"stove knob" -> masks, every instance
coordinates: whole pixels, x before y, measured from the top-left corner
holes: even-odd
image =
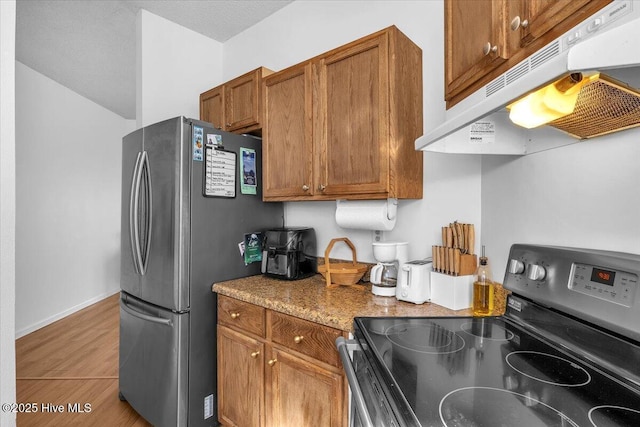
[[[514,274],[523,274],[525,270],[525,266],[523,262],[519,260],[515,259],[511,259],[509,263],[508,270],[509,273]]]
[[[535,264],[531,264],[529,265],[528,274],[528,278],[531,280],[535,281],[539,281],[543,280],[546,276],[546,270],[543,266]]]

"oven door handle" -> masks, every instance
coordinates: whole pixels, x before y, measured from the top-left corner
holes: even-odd
[[[349,350],[357,349],[357,342],[354,340],[347,340],[343,337],[338,337],[335,343],[339,353],[348,382],[352,392],[357,411],[360,415],[360,420],[365,427],[373,427],[370,415],[367,409],[362,392],[358,383],[351,359],[349,355]]]

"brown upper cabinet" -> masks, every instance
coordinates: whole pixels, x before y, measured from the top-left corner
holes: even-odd
[[[261,87],[263,78],[274,72],[264,67],[260,67],[212,89],[200,94],[200,119],[212,123],[216,128],[231,132],[260,134],[262,126],[262,118],[263,108]]]
[[[445,0],[445,98],[448,109],[470,94],[506,71],[590,16],[611,2],[613,0]]]
[[[414,149],[414,140],[423,133],[422,70],[422,50],[393,26],[266,77],[264,81],[265,114],[263,130],[264,200],[324,200],[347,199],[422,198],[422,153]]]

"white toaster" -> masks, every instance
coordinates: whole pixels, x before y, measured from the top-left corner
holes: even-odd
[[[417,304],[421,304],[431,300],[430,274],[432,269],[432,258],[422,260],[411,261],[402,265],[400,274],[403,276],[401,280],[398,280],[398,285],[396,289],[396,299],[411,302]]]

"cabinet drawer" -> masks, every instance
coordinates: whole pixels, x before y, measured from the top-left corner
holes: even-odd
[[[342,335],[342,331],[277,312],[271,312],[271,322],[270,326],[272,337],[272,341],[276,343],[334,366],[339,366],[339,355],[335,346],[335,340]]]
[[[257,306],[256,305],[224,296],[218,295],[218,323],[238,328],[261,337],[265,337],[265,308]]]

